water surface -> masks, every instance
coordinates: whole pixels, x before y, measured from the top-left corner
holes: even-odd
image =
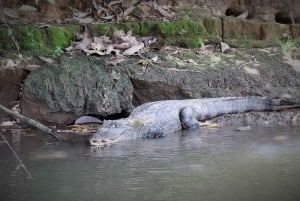
[[[119,143],[103,149],[91,148],[83,143],[70,144],[64,143],[46,145],[45,141],[52,139],[43,134],[31,132],[24,134],[20,131],[5,135],[13,146],[32,175],[32,179],[26,179],[26,173],[21,169],[16,169],[16,160],[4,143],[0,144],[0,201],[25,201],[51,201],[62,200],[66,201],[129,200],[147,200],[180,201],[184,200],[227,201],[265,201],[269,200],[278,201],[300,200],[300,127],[279,127],[255,127],[248,131],[240,132],[234,131],[234,128],[210,129],[203,129],[192,132],[179,132],[160,139],[149,140],[135,140]]]

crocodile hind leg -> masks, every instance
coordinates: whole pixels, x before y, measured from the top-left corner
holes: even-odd
[[[180,114],[180,120],[183,128],[188,129],[195,129],[199,128],[199,123],[196,117],[198,116],[194,108],[190,107],[186,107],[181,110],[179,116]]]

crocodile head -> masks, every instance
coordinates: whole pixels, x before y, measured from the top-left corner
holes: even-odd
[[[120,119],[122,120],[110,120],[104,121],[102,127],[100,127],[96,134],[95,134],[89,139],[90,145],[95,146],[103,146],[116,142],[125,138],[129,138],[129,134],[131,133],[132,129],[130,123],[125,120]]]

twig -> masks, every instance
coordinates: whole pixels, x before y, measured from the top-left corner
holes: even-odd
[[[236,68],[239,69],[253,62],[247,62],[245,63],[244,63],[241,65]]]
[[[22,115],[18,113],[12,111],[0,104],[0,109],[17,119],[21,120],[21,121],[26,123],[37,128],[38,129],[46,133],[47,133],[53,137],[60,141],[63,139],[58,133],[42,124],[41,123],[29,118]]]
[[[24,170],[26,172],[27,176],[26,178],[29,179],[33,178],[32,177],[31,173],[29,171],[26,167],[22,160],[20,158],[17,154],[13,148],[6,139],[2,133],[0,133],[1,136],[4,142],[8,145],[9,149],[10,149],[16,158],[19,164]]]

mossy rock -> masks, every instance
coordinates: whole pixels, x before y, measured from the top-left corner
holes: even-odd
[[[15,25],[9,28],[5,27],[0,28],[0,39],[2,46],[1,48],[11,50],[16,49],[16,43],[21,50],[30,50],[39,54],[48,54],[52,52],[55,48],[59,47],[63,48],[68,46],[74,38],[75,34],[80,31],[80,25],[56,26],[51,26],[45,29],[36,27],[32,25]]]
[[[85,55],[81,54],[77,54],[76,59],[63,54],[58,65],[47,65],[31,73],[27,78],[24,85],[24,93],[22,93],[21,104],[23,114],[30,117],[34,117],[42,122],[70,123],[78,117],[85,115],[98,115],[103,117],[124,112],[125,111],[131,111],[132,107],[132,101],[133,87],[128,76],[119,70],[109,67],[105,67],[104,58],[96,61],[91,60]],[[37,105],[44,109],[31,110]]]

